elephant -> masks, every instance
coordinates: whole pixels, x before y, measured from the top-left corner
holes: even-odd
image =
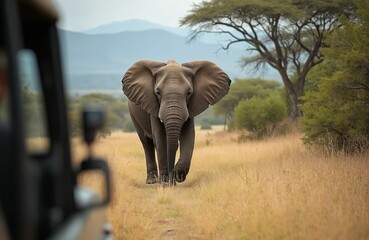
[[[179,64],[174,60],[170,60],[166,63],[152,60],[141,60],[133,64],[125,73],[122,80],[122,89],[128,100],[128,105],[131,118],[144,150],[146,161],[147,175],[146,184],[160,183],[174,185],[185,180],[190,168],[194,146],[195,130],[194,117],[202,112],[225,96],[230,88],[231,80],[223,70],[215,64],[209,61],[195,61]],[[178,161],[174,167],[178,145],[180,155]],[[159,177],[155,155],[155,149],[159,167]]]

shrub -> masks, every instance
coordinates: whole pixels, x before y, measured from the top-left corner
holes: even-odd
[[[123,130],[123,124],[130,118],[129,114],[127,101],[117,98],[115,98],[107,94],[95,93],[85,95],[69,99],[69,103],[68,107],[69,109],[69,113],[70,127],[72,136],[81,136],[81,114],[82,106],[86,103],[95,103],[104,107],[105,109],[105,121],[106,126],[100,135],[104,137],[109,136],[112,131],[119,130]]]
[[[203,122],[200,127],[201,130],[211,130],[212,129],[212,125],[210,123],[204,122]]]
[[[237,129],[243,129],[248,131],[254,134],[258,138],[266,136],[270,136],[274,131],[279,123],[287,116],[287,108],[285,103],[279,95],[273,94],[266,98],[255,97],[241,101],[236,108],[234,113],[235,117],[235,123]]]
[[[229,130],[235,129],[234,116],[234,111],[237,106],[239,102],[245,99],[251,99],[252,97],[256,97],[265,98],[271,94],[275,94],[280,92],[282,86],[281,83],[273,80],[253,79],[237,79],[237,78],[232,81],[231,87],[227,95],[218,102],[214,107],[214,114],[220,116],[224,116],[222,123],[226,120]]]
[[[305,135],[303,139],[306,144],[318,146],[329,152],[342,151],[347,152],[362,152],[369,149],[369,108],[366,107],[366,103],[357,98],[347,97],[356,95],[354,90],[346,88],[346,78],[343,73],[337,73],[334,77],[325,79],[319,86],[318,90],[306,94],[303,98],[305,103],[302,107],[304,115],[301,121],[301,128]]]
[[[135,132],[136,130],[132,121],[130,120],[126,120],[123,125],[123,128],[124,132]]]

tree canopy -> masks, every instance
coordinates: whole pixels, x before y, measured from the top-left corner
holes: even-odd
[[[192,39],[202,33],[219,33],[229,35],[229,40],[222,47],[227,50],[232,44],[245,43],[245,47],[254,55],[244,58],[244,64],[254,64],[258,68],[267,64],[278,71],[283,81],[292,111],[292,117],[297,118],[301,116],[301,111],[298,102],[303,93],[306,75],[313,67],[323,61],[322,48],[325,37],[331,33],[339,23],[339,15],[347,15],[352,12],[353,5],[351,0],[333,0],[329,1],[309,0],[251,0],[247,1],[239,0],[210,0],[195,4],[187,16],[181,19],[181,25],[190,26],[193,30]],[[297,81],[293,82],[290,77],[293,72],[297,72]]]
[[[320,71],[322,80],[319,81],[318,85],[306,94],[303,99],[304,103],[303,107],[304,113],[302,120],[302,128],[305,133],[305,142],[331,147],[333,150],[356,151],[363,151],[369,149],[369,36],[369,2],[365,0],[357,0],[357,18],[355,22],[348,19],[341,19],[343,27],[331,35],[327,40],[327,47],[324,51],[328,61],[339,67],[333,68],[334,72],[330,72]]]

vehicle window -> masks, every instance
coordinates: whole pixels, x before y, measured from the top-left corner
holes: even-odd
[[[18,53],[19,68],[22,90],[23,112],[25,134],[26,140],[26,145],[28,152],[37,154],[42,153],[46,153],[49,149],[50,141],[47,129],[46,112],[44,98],[42,90],[37,61],[36,57],[33,51],[29,50],[23,50]]]

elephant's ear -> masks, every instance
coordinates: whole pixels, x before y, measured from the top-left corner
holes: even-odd
[[[154,72],[159,68],[167,64],[161,62],[148,60],[143,60],[135,63],[130,67],[124,75],[122,80],[123,90],[124,94],[128,97],[129,100],[139,105],[147,112],[155,116],[158,116],[159,104],[154,92],[154,87],[155,83]]]
[[[188,105],[188,109],[191,118],[199,114],[209,107],[209,105],[212,105],[219,101],[222,97],[226,95],[229,89],[231,81],[228,76],[223,70],[213,63],[208,61],[195,61],[191,62],[185,63],[182,65],[193,70],[194,75],[193,84],[193,94],[190,99]]]

